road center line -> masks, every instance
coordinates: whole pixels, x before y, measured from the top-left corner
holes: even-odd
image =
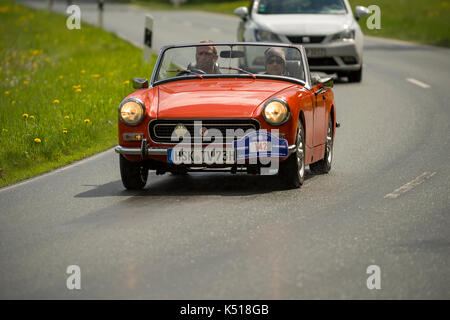
[[[430,88],[430,85],[429,85],[425,83],[420,81],[413,78],[408,78],[405,80],[420,87],[425,88]]]
[[[383,197],[386,199],[394,199],[398,197],[402,194],[407,192],[411,190],[415,187],[419,185],[437,173],[435,172],[431,173],[429,172],[425,172],[413,180],[407,183],[399,188],[388,194]]]

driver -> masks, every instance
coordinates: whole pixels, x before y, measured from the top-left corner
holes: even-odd
[[[286,67],[286,59],[284,51],[281,48],[274,47],[267,49],[265,52],[265,58],[266,74],[275,75],[284,75]]]
[[[198,46],[196,49],[196,68],[201,70],[208,74],[220,73],[218,67],[216,63],[218,59],[218,55],[217,46]],[[203,40],[199,43],[212,43],[212,40]]]

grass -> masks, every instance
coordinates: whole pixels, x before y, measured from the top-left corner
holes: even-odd
[[[152,70],[154,61],[150,64],[143,64],[141,50],[111,34],[83,23],[80,30],[67,30],[66,25],[66,16],[29,9],[6,0],[0,0],[0,181],[0,187],[8,185],[67,164],[111,147],[117,144],[117,108],[122,99],[132,91],[131,82],[132,77],[140,76],[149,78]]]
[[[439,46],[450,47],[450,0],[445,0],[349,0],[353,9],[358,5],[370,6],[371,5],[378,5],[381,10],[381,30],[369,30],[366,26],[366,18],[361,19],[360,24],[365,34],[373,36],[392,38]],[[187,0],[186,4],[181,4],[180,9],[193,10],[201,10],[211,12],[227,14],[233,14],[234,9],[240,6],[248,6],[251,1],[203,0]],[[139,0],[134,3],[145,5],[157,10],[173,10],[174,8],[168,0]],[[130,2],[130,0],[120,0],[123,2]]]

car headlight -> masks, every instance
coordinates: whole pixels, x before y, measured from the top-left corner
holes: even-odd
[[[136,98],[128,98],[121,103],[119,107],[119,116],[121,121],[126,125],[135,126],[142,122],[145,112],[145,108],[144,103],[140,100]]]
[[[333,36],[332,41],[349,40],[355,39],[355,30],[351,29],[338,33]]]
[[[256,29],[255,32],[255,40],[258,42],[281,42],[278,36],[275,34],[269,31]]]
[[[265,121],[272,125],[280,125],[284,123],[289,119],[290,113],[288,105],[283,99],[273,98],[268,101],[264,105],[262,113]]]

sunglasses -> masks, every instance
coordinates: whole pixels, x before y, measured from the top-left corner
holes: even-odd
[[[200,56],[204,55],[207,56],[211,56],[215,53],[211,52],[198,52],[197,54]]]
[[[280,65],[285,63],[284,62],[282,59],[281,59],[272,59],[268,61],[268,64],[273,64],[275,63]]]

